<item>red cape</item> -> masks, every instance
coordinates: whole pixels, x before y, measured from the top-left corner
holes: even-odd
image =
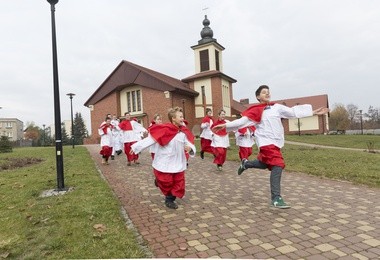
[[[265,108],[265,107],[274,105],[276,103],[270,102],[269,104],[265,104],[261,103],[259,104],[253,105],[241,113],[242,116],[245,116],[249,118],[249,119],[258,123],[261,121],[262,114]]]
[[[133,130],[130,120],[123,120],[119,125],[120,129],[123,129],[121,130],[126,131]]]
[[[99,128],[103,130],[104,134],[107,134],[108,130],[108,129],[112,129],[113,127],[113,125],[109,124],[111,125],[107,125],[104,121],[100,126]]]
[[[184,126],[179,127],[171,123],[167,123],[163,124],[156,124],[151,127],[149,132],[153,139],[155,139],[158,144],[162,146],[164,146],[168,144],[179,132],[183,132],[191,143],[194,144],[194,136],[190,131],[189,129]]]
[[[211,127],[211,129],[218,125],[223,124],[227,123],[226,122],[225,120],[219,120],[219,118],[216,122],[215,121]],[[214,133],[220,136],[224,136],[227,135],[227,132],[225,128],[224,128]]]
[[[250,130],[253,134],[256,129],[254,126],[248,126],[250,127],[246,127],[238,129],[238,131],[239,133],[244,135],[246,133],[247,129],[251,129]]]
[[[210,123],[210,120],[212,120],[212,118],[208,116],[205,116],[202,120],[201,124],[202,123]]]

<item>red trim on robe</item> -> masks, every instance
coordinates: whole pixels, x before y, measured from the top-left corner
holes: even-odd
[[[202,120],[201,124],[202,123],[211,123],[209,122],[213,119],[211,117],[207,116],[205,116]]]
[[[271,102],[267,104],[262,103],[254,105],[253,105],[241,113],[242,116],[245,116],[249,118],[249,119],[258,123],[261,121],[262,114],[265,108],[265,107],[274,105],[275,103],[273,102]]]
[[[248,126],[250,127],[245,127],[238,129],[238,132],[242,135],[244,135],[247,131],[247,129],[250,129],[251,133],[255,133],[253,132],[257,129],[253,126]]]
[[[119,124],[120,129],[124,131],[128,131],[133,130],[130,120],[124,120],[120,123]]]
[[[100,125],[99,129],[101,129],[105,135],[106,133],[107,135],[108,129],[112,129],[113,127],[113,125],[109,124],[111,125],[107,125],[106,122],[104,122]]]
[[[214,133],[220,136],[224,136],[228,134],[225,128],[224,128]],[[227,123],[226,122],[225,120],[219,120],[219,118],[216,122],[215,121],[211,127],[211,129],[218,125],[223,124]]]
[[[164,124],[159,124],[153,125],[150,129],[150,134],[152,137],[159,145],[164,146],[168,144],[179,132],[183,132],[191,143],[194,144],[194,136],[190,131],[189,129],[184,126],[179,126],[179,127],[171,123],[168,123]]]

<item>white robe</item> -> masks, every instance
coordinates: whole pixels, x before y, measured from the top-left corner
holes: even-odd
[[[164,146],[160,146],[150,135],[144,139],[136,143],[131,146],[132,150],[136,154],[149,147],[157,143],[157,148],[155,154],[152,164],[153,168],[161,172],[168,173],[176,173],[181,172],[186,170],[187,166],[187,162],[184,149],[185,145],[190,146],[192,150],[189,154],[190,154],[191,158],[195,156],[196,150],[195,146],[189,142],[185,134],[180,131],[168,144]]]

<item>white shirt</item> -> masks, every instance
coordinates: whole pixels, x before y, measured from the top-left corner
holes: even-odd
[[[202,131],[200,135],[201,138],[212,140],[212,137],[213,133],[210,127],[213,123],[213,121],[214,120],[210,119],[210,123],[202,123],[201,126]]]
[[[133,120],[130,121],[132,128],[132,130],[123,131],[123,142],[126,143],[133,142],[141,140],[141,133],[147,132],[147,130],[139,123]]]
[[[260,147],[270,145],[272,144],[280,148],[284,147],[284,129],[280,118],[297,118],[308,117],[313,115],[312,106],[307,104],[305,105],[300,105],[290,108],[286,106],[278,104],[274,104],[267,109],[264,109],[261,120],[261,122],[255,122],[244,116],[241,118],[230,122],[226,124],[226,131],[233,131],[243,127],[253,125],[256,127],[255,134],[257,146]]]
[[[159,145],[150,135],[146,138],[132,145],[131,147],[134,153],[139,153],[143,150],[157,143],[157,148],[155,154],[152,164],[153,168],[161,172],[168,173],[177,173],[186,170],[187,166],[187,162],[184,149],[186,145],[191,147],[192,151],[189,152],[190,156],[193,157],[195,156],[196,150],[195,146],[189,142],[185,134],[179,131],[175,136],[167,145],[163,146]]]
[[[249,128],[248,128],[245,134],[242,134],[238,131],[235,132],[236,144],[237,146],[242,147],[252,147],[255,143],[255,138],[253,134]]]
[[[211,145],[211,147],[219,147],[226,148],[230,146],[229,137],[229,135],[228,134],[224,136],[218,135],[214,133],[213,133]],[[231,121],[228,120],[225,120],[227,123]]]
[[[103,130],[104,129],[99,128],[98,131],[98,132],[101,137],[100,142],[100,146],[106,146],[113,147],[113,139],[112,132],[110,128],[108,128],[107,133],[106,135]]]

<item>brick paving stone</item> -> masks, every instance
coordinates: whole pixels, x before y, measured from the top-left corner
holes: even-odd
[[[293,207],[287,210],[274,209],[269,206],[269,176],[266,170],[249,170],[240,177],[236,173],[238,162],[226,162],[222,172],[217,172],[209,156],[202,160],[198,157],[190,159],[190,165],[186,173],[186,193],[184,199],[178,199],[179,210],[172,210],[165,207],[163,194],[153,185],[154,176],[152,172],[150,154],[142,152],[139,166],[126,167],[126,156],[118,157],[106,166],[101,164],[97,145],[87,145],[88,149],[102,175],[112,189],[138,233],[143,239],[155,258],[240,258],[255,259],[259,258],[292,259],[375,259],[380,258],[380,204],[376,198],[380,197],[380,190],[361,186],[356,186],[349,183],[315,177],[300,173],[285,172],[282,179],[283,196]]]

